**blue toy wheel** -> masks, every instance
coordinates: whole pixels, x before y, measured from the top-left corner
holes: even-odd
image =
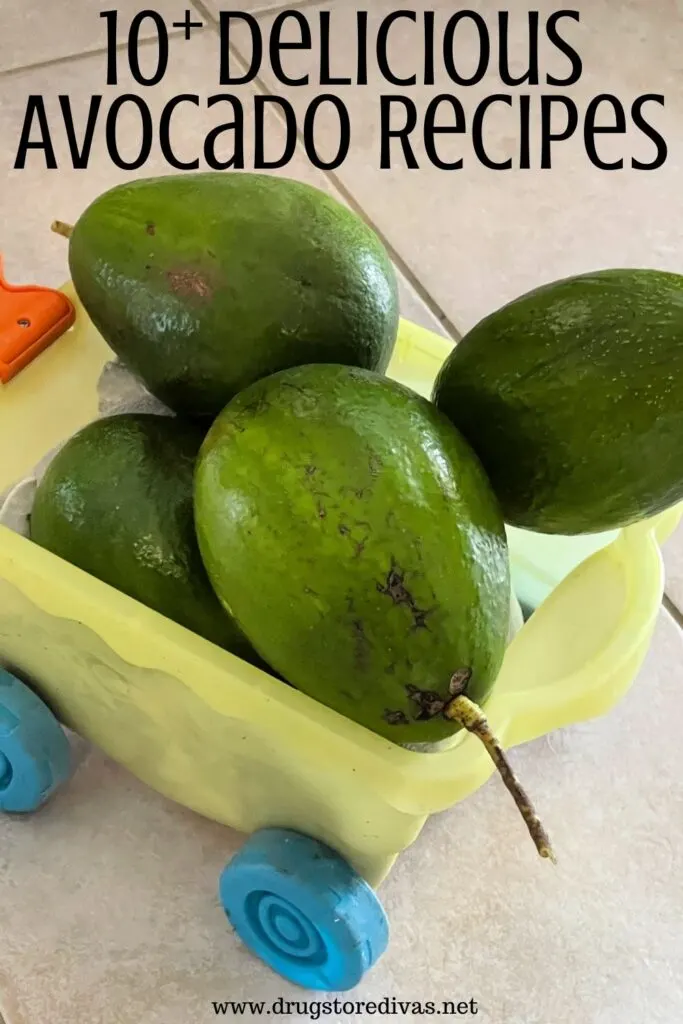
[[[388,922],[381,904],[374,891],[341,856],[321,842],[292,831],[273,828],[260,831],[251,836],[223,871],[220,881],[220,899],[227,916],[239,937],[249,948],[279,974],[303,988],[326,991],[344,991],[355,987],[369,968],[382,956],[388,944]]]
[[[31,812],[39,808],[69,776],[71,764],[70,746],[66,735],[53,714],[33,691],[11,674],[0,668],[0,811],[11,813]]]

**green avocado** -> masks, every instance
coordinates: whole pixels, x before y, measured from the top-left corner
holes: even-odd
[[[652,270],[615,269],[561,280],[526,294],[483,320],[457,345],[441,369],[434,388],[433,401],[472,445],[485,467],[509,525],[549,534],[574,535],[618,529],[666,510],[683,499],[683,276]]]
[[[218,602],[206,575],[197,546],[193,517],[193,473],[203,433],[175,419],[145,414],[127,414],[100,419],[83,428],[57,453],[37,489],[30,521],[31,540],[95,577],[229,651],[253,662],[258,661],[251,647]]]
[[[403,386],[370,371],[328,364],[290,369],[254,384],[232,401],[214,423],[202,446],[195,476],[195,518],[200,549],[215,590],[261,656],[297,688],[363,726],[399,744],[439,741],[461,727],[441,714],[449,700],[451,679],[457,673],[472,701],[485,701],[495,683],[506,645],[510,612],[509,563],[504,525],[498,504],[475,454],[451,424],[430,403]]]
[[[312,362],[354,365],[384,373],[396,341],[399,313],[396,275],[385,249],[376,234],[346,207],[317,189],[291,180],[260,174],[198,173],[141,180],[117,186],[94,201],[81,216],[71,234],[69,250],[70,271],[77,294],[97,329],[123,362],[136,372],[155,396],[176,412],[198,418],[214,418],[235,394],[257,380],[285,368]]]

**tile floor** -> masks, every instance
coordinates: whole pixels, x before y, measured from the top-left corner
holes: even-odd
[[[679,876],[683,834],[683,791],[677,766],[683,721],[681,632],[675,617],[683,606],[683,532],[666,546],[668,600],[639,683],[616,711],[603,720],[567,730],[516,752],[528,788],[537,793],[563,859],[556,873],[538,864],[521,838],[515,817],[494,781],[455,811],[433,820],[382,888],[394,931],[390,951],[357,992],[357,998],[476,998],[488,1024],[621,1024],[625,1021],[673,1024],[683,1019],[683,906]],[[667,104],[653,115],[670,148],[668,163],[657,172],[599,172],[588,163],[578,136],[556,146],[552,170],[492,172],[475,163],[464,136],[443,148],[450,160],[465,155],[462,172],[439,171],[427,165],[423,146],[415,144],[420,171],[401,168],[379,171],[379,94],[393,90],[372,77],[368,87],[338,87],[353,119],[352,150],[345,164],[331,175],[313,169],[301,149],[285,172],[327,189],[361,212],[382,233],[400,272],[404,316],[454,337],[520,291],[566,274],[612,264],[682,269],[681,124],[683,116],[683,8],[672,0],[580,0],[581,22],[570,35],[585,60],[582,80],[565,91],[581,110],[598,93],[615,93],[629,105],[641,93],[664,93]],[[211,999],[301,997],[247,955],[224,927],[213,901],[216,873],[241,839],[170,804],[95,753],[88,752],[72,784],[36,820],[0,822],[0,1018],[7,1024],[90,1022],[94,1024],[178,1024],[212,1019]],[[117,94],[141,90],[122,69],[118,86],[105,86],[105,27],[97,6],[85,0],[0,2],[0,246],[10,280],[58,284],[67,276],[65,245],[48,231],[52,218],[74,219],[89,200],[127,175],[107,160],[102,123],[97,123],[88,170],[67,170],[68,142],[59,118],[58,94],[68,94],[77,125],[83,125],[92,94],[103,93],[103,111]],[[207,0],[193,12],[205,25],[187,43],[180,28],[171,28],[169,70],[161,85],[144,91],[155,117],[168,98],[187,91],[205,96],[218,92],[216,15],[220,7],[252,12],[265,35],[283,4],[261,0],[229,5]],[[315,34],[320,12],[332,14],[333,71],[340,76],[355,66],[354,29],[356,8],[370,9],[370,27],[398,5],[382,0],[360,6],[343,0],[303,3]],[[22,171],[12,169],[28,95],[45,95],[60,171],[48,171],[35,151]],[[287,89],[264,67],[255,85],[235,87],[247,114],[247,139],[253,138],[252,99],[258,89],[287,97],[300,118],[318,90],[313,85]],[[189,160],[216,119],[207,111],[182,111],[174,122],[174,149]],[[516,150],[518,108],[498,107],[490,116],[491,157],[500,161]],[[391,61],[397,75],[408,75],[420,50],[415,26],[402,19],[392,30]],[[632,133],[599,140],[604,155],[649,158],[649,146]],[[433,94],[450,91],[448,81],[408,89],[421,118]],[[470,119],[475,102],[499,88],[491,77],[460,94]],[[312,56],[290,50],[285,64],[290,77],[316,71]],[[132,117],[120,118],[121,153],[132,154],[137,130]],[[513,71],[524,72],[524,36],[513,16]],[[317,131],[322,152],[335,145],[335,123],[321,113]],[[118,40],[143,4],[119,0]],[[178,0],[157,0],[167,24],[181,20],[187,5]],[[236,26],[232,57],[250,61],[250,34]],[[435,10],[438,26],[454,5],[442,0],[400,6]],[[283,144],[283,122],[270,114],[267,146]],[[471,5],[493,25],[499,4],[476,0]],[[143,173],[168,173],[157,147]],[[543,68],[561,75],[566,67],[542,49]],[[533,113],[532,152],[538,162],[538,115]],[[463,60],[477,60],[463,30]],[[548,15],[559,7],[542,0],[533,7]],[[151,61],[154,43],[146,43],[141,60]]]

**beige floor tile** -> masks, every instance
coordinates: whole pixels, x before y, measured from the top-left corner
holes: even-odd
[[[100,17],[100,10],[118,10],[117,37],[119,43],[126,42],[131,21],[142,11],[151,8],[164,17],[169,33],[179,32],[172,24],[183,19],[185,10],[192,5],[182,0],[164,0],[146,7],[135,0],[121,0],[115,4],[95,4],[81,0],[61,0],[57,3],[47,3],[40,0],[24,0],[20,3],[3,3],[1,12],[2,30],[0,37],[0,72],[106,48],[108,40],[107,22]],[[155,38],[156,29],[151,19],[146,19],[140,24],[139,39]],[[100,73],[102,87],[106,78],[106,66],[103,58]],[[143,71],[154,66],[146,62],[152,58],[146,55],[141,60]],[[0,80],[0,99],[11,86]],[[120,54],[120,60],[124,61],[124,54]]]
[[[204,0],[206,8],[216,16],[222,11],[228,11],[252,13],[263,13],[273,10],[280,11],[284,9],[290,9],[299,6],[308,6],[313,0],[292,0],[288,3],[281,0],[243,0],[238,4],[230,4],[221,0]]]
[[[108,109],[118,90],[107,90],[96,127],[91,155],[87,170],[74,170],[55,92],[70,95],[79,140],[87,118],[91,96],[101,91],[102,61],[98,55],[56,67],[35,68],[0,79],[0,170],[5,185],[0,193],[0,217],[3,227],[2,248],[9,280],[59,285],[68,275],[66,245],[48,230],[53,219],[74,220],[88,203],[108,187],[130,178],[171,172],[156,143],[147,163],[140,170],[128,172],[118,169],[106,154],[105,123]],[[169,99],[181,93],[199,93],[203,107],[184,106],[174,115],[173,144],[179,160],[186,161],[202,156],[205,135],[227,117],[219,108],[206,109],[206,97],[218,92],[219,43],[216,33],[208,31],[188,42],[174,39],[171,44],[171,71],[162,84],[144,94],[157,123],[160,110]],[[13,169],[29,94],[46,95],[46,107],[59,170],[46,170],[43,152],[29,152],[24,170]],[[400,281],[404,316],[439,332],[442,327],[405,280]],[[119,119],[118,135],[124,160],[132,160],[139,151],[140,125],[139,114],[123,112]],[[298,154],[282,172],[334,192],[326,178]],[[246,167],[254,165],[248,148],[253,145],[253,94],[249,86],[237,91],[245,107],[247,148]],[[275,152],[283,137],[284,130],[278,118],[272,113],[267,124],[267,144]],[[118,92],[135,91],[131,83],[122,77]]]
[[[459,807],[430,821],[415,846],[401,857],[381,892],[393,928],[389,951],[350,999],[477,1000],[480,1020],[498,1024],[622,1024],[626,1021],[668,1024],[683,1020],[683,947],[681,886],[683,823],[678,812],[683,796],[679,767],[679,740],[683,727],[681,634],[664,612],[646,665],[634,689],[611,714],[594,722],[566,729],[514,752],[514,763],[550,829],[560,860],[556,869],[538,860],[500,782],[494,780]],[[316,999],[282,981],[244,950],[226,925],[216,899],[217,875],[243,839],[163,800],[93,752],[68,786],[37,817],[0,820],[0,932],[0,1005],[9,1024],[73,1024],[74,1020],[109,1024],[181,1024],[212,1019],[211,1000]],[[355,1014],[334,1017],[341,1022],[361,1019]]]
[[[683,60],[680,49],[683,9],[672,0],[653,5],[649,0],[629,0],[616,8],[612,0],[580,0],[581,23],[564,22],[563,33],[583,55],[584,71],[580,83],[566,88],[545,86],[528,90],[532,95],[532,170],[486,170],[475,157],[469,132],[476,104],[493,93],[520,91],[502,86],[496,70],[477,87],[457,87],[442,73],[434,87],[400,87],[381,82],[376,71],[367,87],[336,87],[349,109],[352,125],[352,152],[336,173],[456,326],[465,329],[513,296],[554,278],[611,265],[657,266],[680,271],[681,169],[680,121],[683,114]],[[668,140],[669,160],[659,171],[601,171],[592,166],[585,152],[581,127],[571,141],[554,145],[553,170],[539,170],[539,93],[566,95],[576,103],[582,120],[590,100],[602,93],[615,93],[628,108],[643,93],[664,93],[666,109],[651,105],[646,112]],[[356,69],[356,4],[330,0],[306,11],[317,43],[313,53],[287,51],[284,65],[291,77],[310,72],[313,82],[319,80],[317,15],[324,10],[332,14],[333,74],[344,76]],[[415,101],[419,124],[412,136],[421,171],[406,170],[398,142],[393,146],[393,170],[380,170],[380,95],[403,93]],[[461,171],[438,170],[429,164],[420,132],[428,102],[443,91],[457,94],[466,109],[468,134],[436,139],[443,159],[466,161]],[[486,119],[486,144],[493,160],[518,159],[520,139],[519,100],[515,95],[513,109],[496,104]],[[423,38],[413,24],[402,19],[391,30],[390,59],[396,75],[407,76],[422,64]],[[604,159],[652,159],[654,146],[632,125],[625,136],[600,136],[597,145]],[[525,72],[527,8],[516,12],[512,5],[513,72]],[[300,113],[321,89],[315,84],[293,88],[277,83],[268,68],[262,71],[269,90],[286,95]],[[338,137],[338,122],[322,110],[315,131],[323,154],[334,153]],[[458,39],[461,74],[472,74],[478,60],[478,45],[464,26]],[[565,77],[570,63],[546,41],[541,47],[541,71]],[[492,54],[497,69],[497,3],[480,0],[469,6],[483,15],[492,30]],[[371,55],[379,20],[397,7],[391,0],[378,0],[370,6]],[[446,0],[434,3],[418,0],[417,12],[435,8],[441,30],[454,6]],[[559,9],[549,0],[535,6],[544,16]],[[247,33],[238,42],[245,57],[249,55]],[[265,32],[273,19],[266,14],[261,21]],[[443,123],[454,124],[444,110]]]
[[[664,560],[666,569],[666,592],[675,605],[683,612],[683,522],[663,547]]]

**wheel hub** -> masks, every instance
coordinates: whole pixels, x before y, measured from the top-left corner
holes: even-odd
[[[250,912],[252,922],[262,932],[262,936],[272,949],[282,955],[311,963],[322,963],[326,958],[325,945],[318,930],[306,916],[289,901],[273,893],[263,892],[252,894]]]

